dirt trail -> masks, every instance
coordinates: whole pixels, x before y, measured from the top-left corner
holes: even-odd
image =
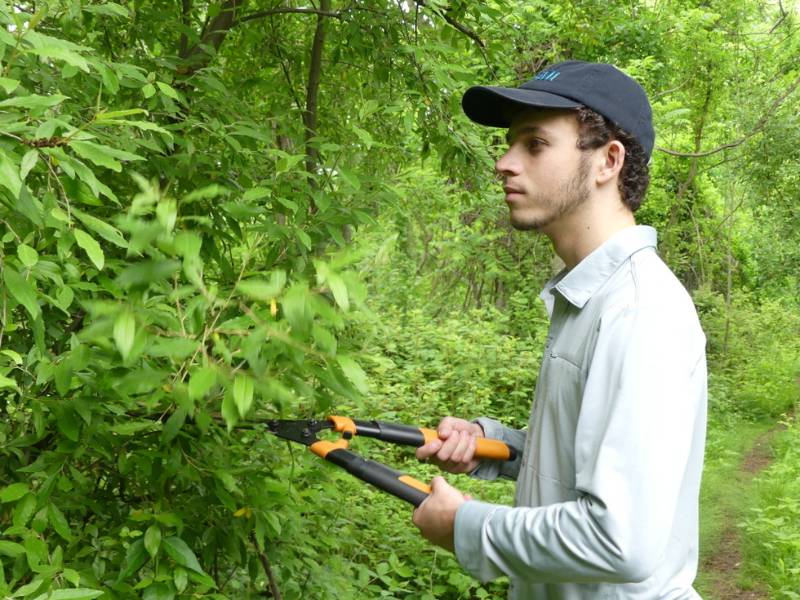
[[[701,565],[701,570],[711,577],[711,596],[706,600],[768,600],[769,594],[765,586],[756,583],[752,589],[742,589],[739,585],[739,570],[742,562],[741,535],[736,523],[742,515],[731,514],[714,554],[706,558]],[[743,489],[750,485],[752,479],[772,462],[771,440],[782,427],[777,426],[760,435],[743,459],[736,478]]]

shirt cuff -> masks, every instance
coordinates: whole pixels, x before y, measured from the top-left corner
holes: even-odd
[[[511,479],[516,479],[520,467],[521,461],[522,448],[517,448],[517,457],[514,461],[482,460],[476,468],[468,474],[472,477],[484,480],[493,480],[499,477],[505,477]],[[508,428],[496,420],[485,417],[479,417],[472,422],[479,424],[483,430],[485,437],[499,440],[509,444],[510,440],[506,434]]]
[[[488,523],[495,513],[508,511],[508,507],[471,500],[462,504],[457,511],[454,526],[454,542],[456,558],[462,567],[474,577],[483,582],[489,581],[503,575],[502,571],[495,566],[490,559],[492,552],[487,532]]]

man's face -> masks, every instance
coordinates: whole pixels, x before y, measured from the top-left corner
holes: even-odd
[[[519,230],[535,229],[546,233],[550,226],[585,202],[590,196],[588,155],[577,148],[578,134],[578,123],[573,111],[540,110],[523,112],[513,119],[507,135],[509,150],[496,162],[495,169],[501,178],[512,225]]]

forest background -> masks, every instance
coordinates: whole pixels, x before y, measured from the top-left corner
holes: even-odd
[[[470,84],[517,85],[551,61],[578,59],[612,62],[642,82],[653,103],[657,136],[650,192],[637,218],[660,231],[660,253],[693,295],[708,338],[710,410],[699,587],[706,598],[722,598],[710,560],[732,534],[743,562],[723,577],[761,597],[800,598],[800,428],[792,419],[800,373],[800,68],[800,13],[793,0],[468,1],[456,0],[321,0],[310,4],[267,0],[139,0],[120,2],[22,1],[0,7],[0,597],[45,599],[128,598],[500,598],[504,581],[482,586],[462,572],[452,556],[427,545],[410,523],[409,507],[264,432],[262,420],[337,414],[434,427],[442,415],[491,416],[524,427],[548,323],[536,294],[555,269],[550,245],[538,236],[512,232],[491,164],[503,148],[505,132],[476,127],[460,113],[460,96]],[[434,472],[402,450],[360,440],[356,450],[427,480]],[[737,479],[738,464],[751,445],[769,438],[772,462],[754,481]],[[449,479],[479,498],[510,504],[512,483],[480,484],[460,476]]]

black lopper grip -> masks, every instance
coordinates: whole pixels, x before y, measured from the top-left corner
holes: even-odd
[[[380,421],[353,420],[356,426],[356,435],[361,436],[370,437],[396,444],[418,447],[424,445],[426,441],[423,431],[419,428],[401,424],[388,423]]]
[[[336,448],[329,451],[325,454],[324,458],[349,472],[356,477],[377,487],[417,507],[428,497],[429,487],[421,482],[411,477],[375,461],[366,459],[348,450]]]

